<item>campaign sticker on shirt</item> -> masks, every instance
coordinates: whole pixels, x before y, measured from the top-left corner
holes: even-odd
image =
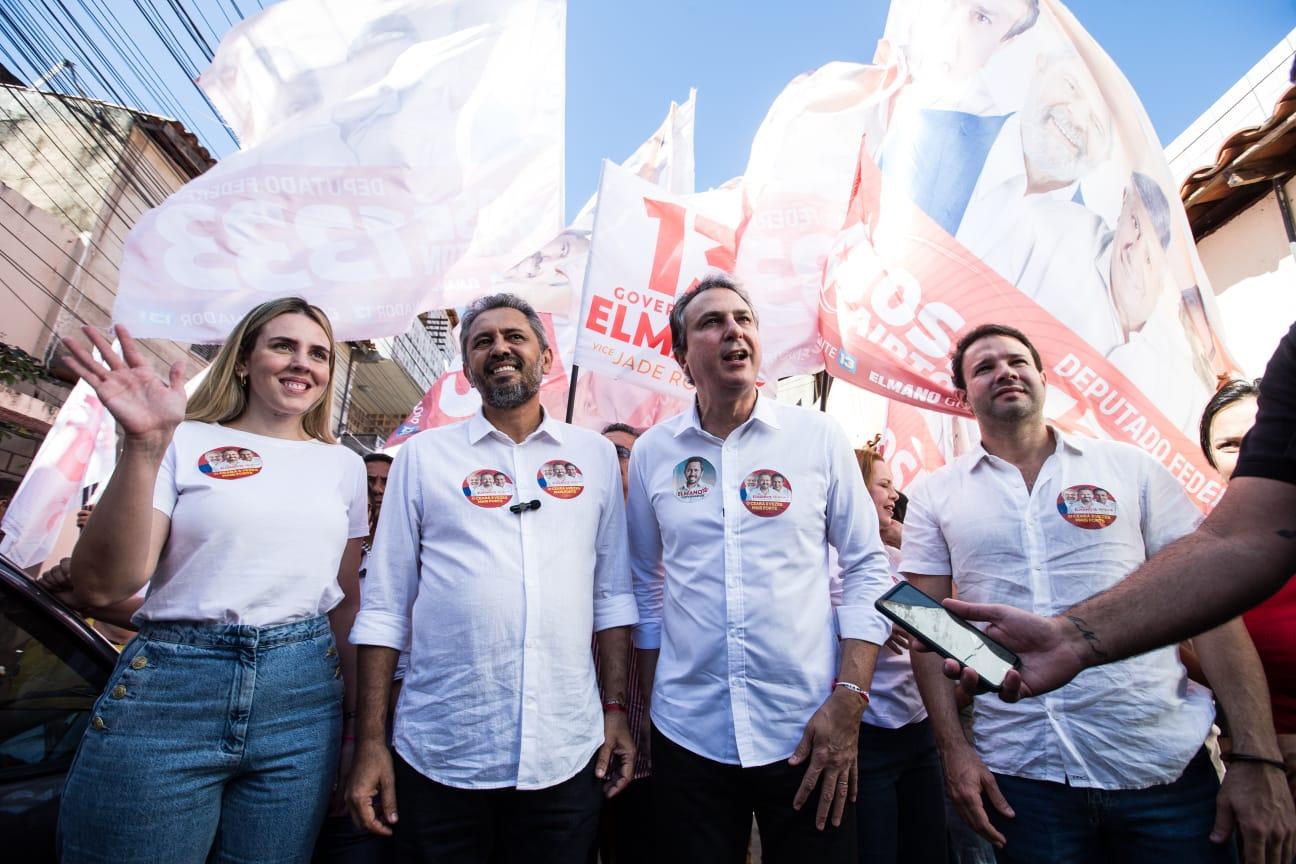
[[[198,470],[204,474],[219,479],[238,479],[254,475],[262,470],[262,460],[258,453],[248,448],[229,446],[214,448],[203,453],[198,460]]]
[[[1101,529],[1110,525],[1117,519],[1117,506],[1115,497],[1107,490],[1093,485],[1082,484],[1069,487],[1061,492],[1057,499],[1058,512],[1065,520],[1078,527],[1086,529]]]
[[[747,476],[740,489],[740,497],[747,509],[756,516],[769,517],[780,515],[790,506],[792,491],[791,484],[783,474],[772,469],[758,469]]]
[[[583,474],[577,466],[564,460],[550,460],[542,465],[537,474],[537,482],[544,491],[554,497],[562,499],[571,499],[580,495],[584,488]]]
[[[513,481],[503,472],[493,469],[479,469],[470,473],[462,483],[462,492],[472,504],[485,508],[495,508],[503,506],[513,499],[514,493]]]
[[[674,469],[672,476],[675,496],[682,501],[697,501],[703,499],[715,485],[717,475],[714,466],[707,460],[698,456],[692,456],[679,463]]]

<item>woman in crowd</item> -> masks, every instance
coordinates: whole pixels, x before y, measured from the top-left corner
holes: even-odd
[[[912,671],[904,631],[896,630],[891,640],[879,652],[871,687],[871,698],[861,723],[859,742],[859,789],[857,803],[860,861],[870,864],[945,864],[947,857],[942,773],[934,738]],[[899,537],[892,517],[899,493],[875,440],[855,454],[876,510],[883,539]],[[899,582],[900,549],[887,544],[894,582]]]
[[[358,564],[367,526],[365,471],[359,456],[337,444],[329,432],[334,358],[331,325],[321,309],[289,297],[260,305],[239,321],[186,408],[180,363],[165,382],[149,367],[135,341],[119,326],[120,357],[98,331],[85,330],[105,362],[93,360],[87,348],[69,340],[70,365],[94,390],[125,433],[123,450],[112,478],[72,555],[72,582],[81,602],[103,607],[131,596],[148,580],[148,596],[135,618],[140,634],[127,645],[98,703],[68,778],[59,816],[63,862],[306,862],[339,770],[344,720],[353,702],[343,683],[353,681],[354,653],[345,641],[358,605]],[[235,468],[213,455],[227,451],[250,452]]]
[[[1288,781],[1296,796],[1296,648],[1296,579],[1292,579],[1276,594],[1244,614],[1243,620],[1261,660],[1269,686],[1275,728],[1287,768]],[[1230,478],[1237,462],[1242,439],[1255,423],[1260,379],[1254,381],[1232,380],[1222,385],[1205,407],[1200,424],[1200,442],[1204,455],[1227,482]]]

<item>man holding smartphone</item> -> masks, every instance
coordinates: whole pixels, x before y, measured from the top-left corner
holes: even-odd
[[[746,294],[725,276],[710,276],[677,299],[670,321],[673,352],[698,394],[693,408],[646,431],[633,451],[629,469],[628,534],[640,623],[634,634],[646,694],[651,692],[653,795],[659,859],[666,861],[742,864],[755,813],[765,862],[857,862],[853,787],[859,730],[878,648],[891,628],[871,605],[890,585],[889,566],[879,538],[877,515],[844,432],[833,419],[814,411],[781,404],[756,390],[762,352],[756,315]],[[843,601],[834,614],[830,601],[828,546],[836,548],[842,573]],[[786,498],[758,493],[776,473],[784,477]],[[695,495],[678,481],[692,472],[707,481]]]
[[[1225,842],[1237,823],[1250,855],[1275,852],[1291,841],[1296,819],[1282,774],[1259,762],[1238,762],[1220,787],[1203,744],[1215,715],[1210,692],[1188,680],[1175,648],[1166,648],[1090,672],[1047,697],[1013,705],[985,697],[976,701],[973,750],[959,727],[954,690],[935,654],[914,654],[915,671],[942,754],[950,795],[966,823],[996,845],[1000,862],[1069,861],[1229,861],[1236,853]],[[1129,445],[1068,436],[1043,422],[1045,376],[1038,353],[1025,335],[1010,327],[987,323],[961,337],[953,356],[954,383],[981,430],[981,445],[912,488],[901,568],[914,585],[937,599],[950,596],[954,587],[965,601],[1004,604],[1048,615],[1115,584],[1161,548],[1193,530],[1201,517],[1171,475],[1149,455]],[[1257,656],[1239,620],[1233,620],[1193,640],[1204,670],[1231,725],[1233,747],[1241,753],[1279,758],[1265,683]],[[1100,490],[1109,505],[1101,511],[1067,506]]]

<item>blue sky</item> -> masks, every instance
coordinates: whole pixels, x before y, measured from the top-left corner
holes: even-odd
[[[824,0],[756,3],[733,0],[657,0],[652,4],[570,0],[568,17],[567,210],[570,217],[596,188],[600,158],[622,159],[656,128],[671,99],[684,100],[691,85],[697,87],[696,163],[699,188],[715,185],[743,171],[752,137],[774,97],[793,76],[833,60],[869,61],[884,25],[888,4],[883,0]],[[1069,8],[1119,65],[1139,93],[1164,144],[1169,143],[1296,26],[1296,0],[1070,0]]]
[[[696,155],[698,187],[713,186],[743,171],[753,135],[772,100],[793,76],[833,60],[869,61],[884,24],[887,0],[810,0],[801,3],[741,0],[639,0],[568,0],[566,209],[569,218],[595,190],[601,158],[623,159],[657,127],[671,99],[684,100],[691,85],[698,88]],[[1171,141],[1296,25],[1296,0],[1070,0],[1070,8],[1122,68],[1139,93],[1164,143]],[[142,5],[166,31],[184,34],[172,3],[161,0],[90,0],[89,4],[64,4],[95,35],[93,23],[84,20],[84,8],[107,10],[134,44],[132,62],[122,60],[121,38],[94,38],[94,43],[137,100],[134,106],[183,119],[218,157],[235,146],[140,11]],[[95,56],[80,58],[49,19],[49,5],[40,0],[22,0],[15,6],[58,56],[71,56],[80,66],[78,79],[91,95],[112,99],[94,79]],[[180,4],[212,46],[242,11],[250,14],[270,0],[184,0]],[[0,58],[26,81],[40,73],[25,68],[22,53],[0,30]],[[195,41],[182,34],[175,43],[196,70],[206,66]],[[146,60],[150,88],[135,77]]]

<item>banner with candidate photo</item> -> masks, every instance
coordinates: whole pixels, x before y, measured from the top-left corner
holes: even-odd
[[[201,343],[220,341],[248,308],[273,297],[302,295],[327,310],[339,340],[393,336],[406,331],[417,312],[458,305],[489,292],[493,278],[556,236],[562,227],[565,72],[565,3],[561,0],[366,0],[284,0],[230,30],[200,83],[244,145],[141,218],[126,240],[114,317],[138,335]]]
[[[877,59],[885,66],[857,94],[869,112],[846,220],[827,259],[819,313],[821,347],[828,372],[896,400],[947,414],[965,414],[952,385],[947,356],[958,333],[989,320],[1022,328],[1041,350],[1049,380],[1046,412],[1063,427],[1138,445],[1167,465],[1201,507],[1210,507],[1222,489],[1193,439],[1197,419],[1219,375],[1234,367],[1220,341],[1214,305],[1158,139],[1135,93],[1112,61],[1057,0],[915,0],[893,4]]]

